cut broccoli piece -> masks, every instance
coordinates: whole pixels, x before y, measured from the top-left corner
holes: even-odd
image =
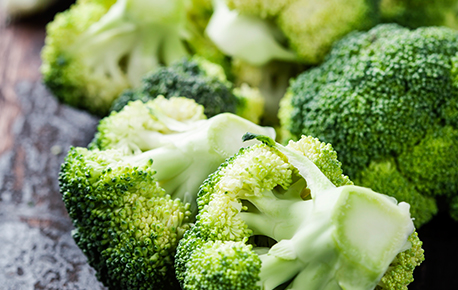
[[[59,14],[47,27],[47,35],[42,54],[43,63],[41,69],[45,84],[60,100],[70,105],[86,109],[95,114],[104,115],[108,112],[112,101],[126,88],[138,86],[146,73],[158,68],[162,64],[167,65],[189,54],[186,45],[187,23],[186,2],[182,0],[166,1],[122,0],[100,0],[94,1],[80,0],[69,9]]]
[[[257,138],[264,143],[245,148],[221,165],[201,186],[198,197],[199,212],[195,224],[179,242],[175,262],[177,277],[184,290],[211,289],[367,289],[404,289],[412,280],[413,269],[423,261],[424,256],[409,213],[409,205],[403,202],[398,203],[393,198],[362,187],[354,186],[348,178],[342,175],[341,165],[332,147],[312,137],[303,137],[297,143],[291,142],[285,148],[268,137],[246,133],[244,140]]]
[[[150,103],[132,102],[120,112],[105,118],[101,121],[96,139],[88,149],[79,147],[71,149],[62,165],[59,177],[60,187],[65,205],[75,226],[74,239],[88,258],[89,263],[97,272],[97,277],[111,289],[178,289],[173,268],[175,251],[178,241],[194,221],[197,210],[196,200],[199,187],[205,178],[217,169],[224,160],[237,152],[241,147],[250,145],[242,141],[243,134],[249,130],[275,137],[274,128],[261,127],[238,116],[228,113],[220,114],[207,120],[203,114],[203,108],[192,100],[184,98],[158,98]],[[180,108],[192,108],[193,113],[186,119],[183,115],[175,116],[173,111]],[[137,152],[125,149],[137,148]]]
[[[451,199],[458,194],[458,170],[454,163],[457,157],[458,147],[457,131],[458,99],[457,73],[458,33],[454,30],[443,27],[427,27],[411,30],[395,24],[382,24],[366,32],[354,32],[337,43],[323,64],[303,73],[294,80],[281,102],[279,116],[282,127],[281,135],[284,140],[298,138],[303,134],[316,136],[321,140],[331,143],[339,154],[344,169],[357,184],[382,192],[387,192],[400,201],[408,201],[417,227],[427,222],[437,211],[434,196],[445,195]]]
[[[59,177],[60,187],[65,205],[76,229],[72,233],[77,244],[88,258],[88,262],[96,271],[97,278],[111,289],[178,289],[173,270],[173,257],[178,241],[191,224],[190,205],[182,202],[178,199],[172,199],[155,181],[155,172],[151,167],[152,160],[147,158],[139,159],[135,162],[128,162],[122,154],[116,150],[98,151],[90,151],[85,148],[71,148],[62,166]]]
[[[198,103],[204,106],[206,116],[211,117],[224,112],[234,113],[243,117],[255,123],[259,123],[264,111],[264,100],[257,88],[252,88],[245,84],[240,87],[235,87],[227,78],[224,69],[219,65],[198,56],[194,56],[191,58],[185,58],[167,67],[163,67],[149,74],[143,79],[142,84],[139,89],[126,91],[115,100],[112,107],[112,111],[118,111],[131,101],[138,100],[145,102],[161,95],[167,98],[174,97],[184,97],[193,99]]]

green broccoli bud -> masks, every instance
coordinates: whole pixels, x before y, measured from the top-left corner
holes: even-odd
[[[409,205],[366,188],[354,186],[342,173],[334,151],[330,145],[323,144],[311,137],[305,137],[284,147],[268,137],[250,133],[244,136],[244,140],[257,139],[263,143],[242,149],[223,164],[201,186],[198,197],[199,212],[195,224],[179,242],[175,262],[177,277],[183,289],[207,289],[199,285],[207,285],[217,277],[219,281],[238,283],[243,280],[249,282],[244,289],[321,289],[373,289],[384,279],[383,289],[395,289],[390,279],[397,274],[406,278],[397,284],[409,283],[414,267],[424,259],[421,244],[415,234],[409,211]],[[248,246],[237,254],[235,250],[226,255],[215,254],[240,244]],[[215,284],[212,289],[239,289],[234,287],[219,287]],[[259,258],[260,264],[253,258],[255,253]],[[212,260],[203,258],[207,254]],[[413,261],[407,266],[407,260]]]
[[[411,30],[395,24],[383,24],[365,32],[354,32],[337,43],[323,64],[299,75],[292,83],[280,104],[279,116],[282,128],[280,133],[285,143],[289,138],[296,139],[303,135],[312,135],[332,144],[340,156],[344,169],[356,183],[390,194],[398,200],[408,202],[417,227],[429,221],[438,210],[432,197],[445,194],[450,199],[458,193],[457,172],[454,162],[458,149],[458,143],[456,138],[458,93],[456,82],[456,56],[458,52],[458,32],[444,27],[427,27]]]

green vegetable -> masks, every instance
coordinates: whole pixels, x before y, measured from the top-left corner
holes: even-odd
[[[275,137],[275,131],[271,128],[259,126],[233,114],[225,113],[206,119],[203,113],[203,107],[186,98],[165,99],[160,97],[145,104],[139,101],[129,103],[123,110],[101,120],[96,136],[89,149],[79,147],[71,149],[62,165],[59,177],[60,187],[64,202],[75,227],[73,238],[88,258],[89,264],[96,270],[98,279],[111,289],[178,289],[173,267],[176,246],[185,231],[192,225],[197,209],[196,199],[199,187],[205,178],[216,169],[225,159],[234,154],[242,147],[250,145],[242,142],[242,135],[249,130]]]
[[[188,54],[190,50],[186,43],[187,39],[193,39],[190,29],[193,25],[187,17],[187,2],[183,0],[164,1],[156,0],[79,0],[69,9],[59,14],[47,27],[47,35],[42,54],[43,64],[41,68],[45,84],[60,100],[70,105],[86,109],[95,114],[104,116],[108,111],[113,100],[126,88],[140,86],[141,79],[146,73],[155,70],[161,65],[168,65]]]
[[[458,158],[458,32],[444,27],[428,27],[410,30],[394,24],[384,24],[376,27],[367,32],[354,32],[336,44],[323,64],[300,75],[292,83],[280,105],[279,117],[283,128],[283,140],[300,138],[302,134],[312,135],[332,144],[339,154],[344,169],[356,184],[369,187],[376,191],[388,193],[400,201],[405,201],[411,205],[411,212],[417,227],[429,221],[437,211],[436,197],[445,196],[449,201],[452,216],[458,219],[456,208],[458,189],[458,168],[455,163]]]
[[[175,265],[179,282],[184,290],[211,289],[308,289],[405,289],[412,280],[413,269],[424,259],[421,243],[416,234],[409,212],[409,205],[369,189],[352,185],[351,181],[343,174],[335,152],[331,146],[311,137],[303,137],[297,142],[292,142],[285,147],[264,136],[245,134],[245,141],[256,137],[264,143],[241,149],[238,153],[223,164],[201,186],[197,200],[199,211],[195,225],[180,240],[177,250]]]
[[[380,3],[380,10],[382,21],[388,23],[394,22],[407,27],[416,28],[423,26],[445,26],[456,29],[458,28],[458,0],[391,0],[382,0]]]
[[[174,97],[186,97],[194,100],[205,107],[205,116],[211,117],[220,113],[227,112],[234,113],[256,123],[259,123],[264,110],[264,100],[260,93],[256,88],[252,88],[245,84],[236,88],[227,78],[223,68],[218,64],[209,61],[199,56],[194,56],[191,58],[185,58],[172,64],[167,67],[162,67],[155,71],[146,75],[143,79],[142,84],[138,89],[133,90],[129,90],[120,95],[113,103],[112,110],[117,111],[121,109],[129,102],[135,100],[140,100],[144,102],[155,98],[160,95],[167,98]]]
[[[214,12],[208,24],[206,31],[210,38],[222,52],[230,56],[258,66],[265,64],[272,60],[298,61],[310,64],[315,64],[320,62],[329,50],[333,42],[339,39],[352,30],[369,28],[377,22],[376,11],[378,1],[368,0],[353,0],[339,1],[335,0],[317,1],[295,0],[262,1],[256,0],[245,1],[231,0],[214,0]]]

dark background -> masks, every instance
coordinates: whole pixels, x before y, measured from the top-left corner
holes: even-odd
[[[28,19],[13,21],[8,23],[0,12],[0,282],[0,290],[59,289],[103,289],[102,285],[96,280],[94,272],[86,263],[86,259],[71,237],[72,225],[61,199],[58,189],[57,177],[60,165],[70,145],[77,146],[86,146],[94,134],[98,119],[84,112],[59,104],[41,83],[39,70],[41,49],[44,43],[46,23],[51,20],[55,12],[67,8],[72,1],[61,1],[49,11]],[[432,221],[419,229],[419,235],[424,244],[426,260],[415,272],[415,281],[409,285],[409,290],[430,289],[458,289],[458,223],[450,219],[445,211],[446,205],[442,200],[438,203],[441,211]]]

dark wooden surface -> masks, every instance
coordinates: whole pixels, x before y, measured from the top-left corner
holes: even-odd
[[[75,244],[71,236],[72,225],[61,199],[58,189],[57,177],[60,165],[70,145],[85,146],[93,136],[98,120],[93,116],[58,103],[42,84],[39,71],[40,61],[40,51],[43,45],[45,34],[45,24],[53,17],[51,13],[32,19],[14,22],[6,25],[0,15],[0,80],[0,290],[59,289],[103,289],[102,285],[96,280],[93,269],[87,265],[85,257]],[[431,222],[419,230],[420,237],[423,241],[427,259],[415,272],[416,280],[408,289],[458,289],[458,223],[453,221],[445,214],[440,214]]]

